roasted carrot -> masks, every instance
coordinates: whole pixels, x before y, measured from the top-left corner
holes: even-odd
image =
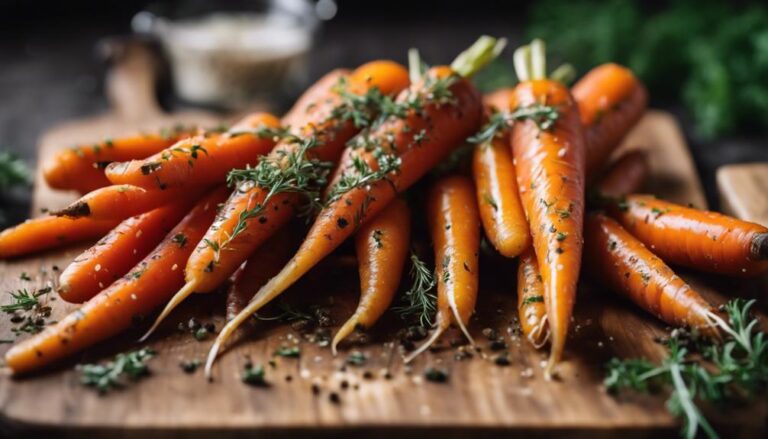
[[[328,170],[339,157],[346,142],[363,127],[353,120],[359,115],[373,117],[369,112],[359,113],[359,107],[370,93],[393,94],[407,86],[408,76],[405,67],[390,61],[374,61],[361,66],[323,94],[313,87],[309,92],[318,96],[313,105],[306,105],[303,123],[279,143],[267,157],[262,160],[257,168],[235,171],[231,174],[244,175],[243,181],[232,179],[237,187],[212,226],[189,259],[185,269],[186,284],[167,305],[145,337],[182,301],[193,292],[209,292],[214,290],[233,274],[249,255],[295,215],[297,205],[302,202],[301,191],[316,204],[320,195],[310,195],[325,183]]]
[[[614,220],[601,214],[597,214],[587,217],[585,228],[585,254],[591,263],[584,265],[592,277],[616,292],[631,300],[641,308],[651,313],[663,321],[671,325],[693,327],[708,333],[712,332],[714,326],[721,322],[711,305],[678,276],[660,259]]]
[[[183,275],[181,270],[193,247],[213,221],[219,203],[225,200],[228,191],[224,187],[213,191],[200,200],[192,210],[165,238],[158,247],[131,270],[127,275],[87,302],[80,308],[38,334],[12,347],[5,355],[5,361],[14,374],[23,374],[40,368],[117,334],[131,327],[132,323],[151,312],[166,301],[177,288],[183,284]],[[183,245],[179,243],[178,235],[187,237]]]
[[[551,354],[545,373],[550,376],[561,358],[574,305],[581,262],[585,175],[585,144],[578,109],[567,88],[561,83],[545,78],[544,42],[535,40],[529,48],[520,48],[515,54],[515,67],[522,82],[515,87],[515,100],[519,109],[527,109],[533,114],[529,119],[514,122],[512,141],[518,184],[524,209],[528,218],[535,252],[543,280],[545,302],[551,334]]]
[[[279,127],[280,121],[275,117],[267,113],[256,113],[248,116],[220,135],[208,136],[204,134],[183,139],[169,147],[148,157],[127,162],[114,162],[105,169],[106,177],[114,184],[130,184],[150,190],[176,188],[186,185],[208,185],[224,183],[228,172],[232,169],[255,165],[258,161],[259,157],[269,152],[275,144],[271,131]]]
[[[702,211],[661,200],[649,195],[629,195],[611,210],[612,216],[630,233],[642,242],[667,263],[685,266],[704,271],[729,275],[744,276],[753,276],[768,271],[768,228],[714,212]]]
[[[605,164],[614,149],[643,115],[647,106],[647,90],[629,69],[613,63],[608,63],[594,68],[575,84],[572,89],[573,98],[577,101],[583,127],[587,150],[586,169],[588,174],[596,177],[598,172]]]
[[[53,216],[45,216],[37,218],[30,219],[20,224],[0,232],[0,258],[8,258],[21,256],[36,252],[64,246],[77,242],[100,238],[106,234],[118,224],[119,220],[105,220],[99,221],[86,218],[73,219]]]
[[[66,149],[53,155],[43,166],[43,175],[49,186],[55,189],[74,190],[84,193],[109,185],[109,181],[104,174],[104,168],[111,162],[139,159],[149,156],[173,144],[183,138],[194,135],[198,129],[194,127],[179,126],[154,134],[142,134],[105,140],[89,145],[81,145]]]
[[[530,236],[528,225],[517,188],[515,169],[511,151],[509,147],[509,136],[507,132],[500,136],[496,136],[488,142],[475,146],[473,153],[473,174],[480,214],[486,235],[491,244],[504,256],[511,258],[520,255],[530,244]]]
[[[182,200],[123,221],[103,238],[76,258],[62,273],[59,280],[59,294],[66,302],[81,303],[91,298],[124,275],[150,252],[182,218],[189,210],[191,202]],[[184,241],[180,235],[179,241]]]
[[[639,150],[634,150],[624,154],[608,167],[601,177],[595,188],[599,196],[610,198],[617,199],[639,190],[642,186],[647,178],[650,171],[646,152]]]
[[[367,329],[373,326],[391,304],[399,285],[410,242],[410,211],[406,203],[401,198],[396,198],[378,215],[359,229],[355,237],[355,246],[361,285],[361,295],[359,303],[354,313],[341,327],[331,343],[332,353],[336,354],[338,343],[348,336],[357,328]]]
[[[226,306],[227,321],[233,319],[247,304],[254,295],[255,290],[266,284],[269,279],[278,273],[291,256],[298,246],[299,240],[295,230],[287,225],[282,228],[257,249],[235,273],[232,278],[232,283],[227,291]]]
[[[538,266],[538,262],[531,246],[521,254],[519,259],[517,283],[518,303],[518,314],[522,332],[526,337],[537,349],[543,346],[549,338],[549,330],[547,322],[546,308],[544,298],[544,285]]]
[[[290,128],[297,135],[306,123],[308,114],[318,105],[329,98],[329,91],[347,79],[352,72],[347,69],[335,69],[325,74],[306,90],[302,94],[287,113],[282,117],[281,122],[283,126]]]
[[[427,341],[406,357],[405,362],[409,362],[433,344],[452,324],[458,326],[470,342],[475,344],[466,326],[474,310],[478,294],[479,272],[480,218],[471,180],[462,176],[450,176],[436,182],[430,192],[427,204],[427,216],[435,253],[438,300],[435,328]]]
[[[52,212],[53,215],[72,218],[88,218],[96,220],[122,220],[151,210],[176,200],[192,198],[204,192],[204,188],[198,186],[163,190],[148,190],[134,185],[111,185],[91,192],[85,195],[65,208]]]
[[[208,358],[206,370],[208,375],[219,349],[237,327],[251,315],[280,294],[337,247],[368,219],[373,217],[401,192],[409,187],[479,128],[482,112],[482,105],[479,93],[466,78],[498,52],[499,44],[494,38],[484,37],[466,52],[460,55],[451,67],[443,66],[429,69],[421,79],[399,95],[394,104],[403,108],[403,112],[394,112],[379,125],[357,137],[349,147],[357,150],[349,168],[341,168],[336,171],[344,174],[330,192],[329,197],[300,248],[283,270],[258,292],[243,312],[224,327],[213,346]]]

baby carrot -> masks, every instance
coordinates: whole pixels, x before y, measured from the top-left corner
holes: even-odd
[[[329,169],[339,157],[345,144],[362,127],[360,118],[373,117],[369,109],[360,110],[361,102],[376,93],[387,95],[395,93],[407,85],[408,77],[405,67],[390,61],[374,61],[361,66],[323,94],[313,87],[309,92],[318,96],[313,105],[307,105],[301,126],[291,131],[256,168],[232,171],[230,177],[236,188],[212,226],[191,256],[185,268],[186,284],[171,300],[145,336],[149,336],[156,326],[180,303],[193,292],[209,292],[214,290],[233,274],[249,255],[296,214],[295,207],[302,202],[302,194],[313,203],[318,203],[320,187],[324,186]]]
[[[278,273],[294,252],[298,244],[298,233],[287,224],[278,231],[253,253],[241,267],[234,273],[232,283],[227,292],[226,305],[226,311],[227,321],[233,319],[247,304],[253,296],[256,289],[266,284],[269,279]]]
[[[296,254],[281,272],[259,291],[243,312],[225,326],[211,349],[206,366],[208,375],[219,349],[237,327],[251,315],[284,291],[338,246],[368,219],[373,217],[401,192],[407,189],[477,129],[481,121],[482,105],[479,93],[464,76],[470,75],[496,53],[499,46],[494,38],[484,37],[455,61],[453,67],[442,66],[429,69],[421,79],[397,97],[395,105],[403,108],[403,112],[395,112],[370,131],[358,136],[349,147],[357,149],[349,167],[336,170],[344,174],[329,194],[329,198]]]
[[[586,168],[588,175],[596,176],[597,172],[602,168],[613,150],[643,115],[647,106],[647,90],[629,69],[616,64],[608,63],[594,68],[575,84],[572,89],[573,97],[577,103],[583,126],[587,150]]]
[[[427,204],[427,216],[435,253],[438,301],[435,328],[427,341],[406,357],[405,362],[409,362],[432,345],[449,326],[453,324],[459,327],[470,342],[474,342],[466,327],[474,310],[477,298],[479,273],[480,220],[472,182],[468,178],[461,176],[449,176],[435,183],[430,192]]]
[[[179,141],[171,146],[148,157],[127,162],[114,162],[106,167],[105,174],[113,184],[130,184],[150,190],[174,188],[192,184],[200,186],[224,183],[229,170],[256,164],[260,156],[268,153],[275,144],[272,131],[280,126],[280,121],[275,117],[267,113],[256,113],[248,116],[222,134],[193,136]]]
[[[515,98],[519,109],[527,109],[536,114],[529,119],[515,122],[513,129],[513,148],[519,190],[525,211],[529,221],[532,240],[542,277],[545,291],[544,295],[551,335],[551,352],[545,374],[551,375],[563,352],[576,294],[581,261],[585,174],[585,144],[578,110],[567,88],[561,82],[545,79],[544,43],[536,39],[529,48],[520,48],[515,54],[515,65],[522,82],[515,87]]]
[[[224,200],[228,192],[226,188],[220,188],[213,191],[200,200],[192,210],[165,238],[154,251],[133,268],[131,272],[91,299],[80,308],[38,334],[12,347],[5,355],[5,361],[15,375],[27,373],[45,366],[128,329],[139,318],[145,316],[167,300],[175,289],[183,284],[182,267],[196,242],[210,225],[216,213],[218,204]],[[177,236],[185,236],[182,244]]]
[[[400,198],[395,198],[383,211],[370,221],[361,226],[355,237],[355,245],[361,284],[361,297],[357,308],[354,313],[341,327],[330,345],[335,356],[338,343],[358,328],[368,329],[373,326],[391,304],[399,285],[410,242],[410,211],[406,203]]]
[[[660,259],[615,221],[601,214],[587,217],[585,231],[585,254],[591,263],[585,265],[591,275],[612,290],[631,300],[641,308],[649,312],[668,324],[697,328],[711,334],[714,326],[721,322],[714,309],[695,291],[678,276]]]
[[[67,302],[80,303],[89,299],[124,275],[150,252],[182,218],[189,210],[191,201],[180,201],[125,220],[94,245],[77,257],[62,273],[59,280],[59,294]]]
[[[528,225],[517,188],[515,168],[509,143],[509,133],[504,133],[487,142],[476,146],[473,153],[473,174],[481,218],[486,235],[491,244],[503,255],[510,258],[517,256],[530,245],[530,236]]]
[[[0,232],[0,258],[9,258],[21,256],[40,251],[65,246],[77,242],[100,238],[106,234],[118,224],[119,220],[94,220],[87,218],[70,219],[65,217],[47,216],[31,219]]]
[[[139,134],[131,136],[108,139],[89,145],[81,145],[66,149],[51,156],[43,166],[43,175],[49,186],[55,189],[74,190],[84,193],[109,185],[109,181],[104,174],[104,168],[111,162],[139,159],[149,156],[173,144],[179,140],[194,135],[198,128],[179,126],[156,134]]]
[[[517,285],[518,301],[518,314],[522,332],[535,348],[540,348],[548,341],[549,333],[544,296],[544,288],[543,281],[538,268],[538,262],[532,247],[529,247],[519,258]]]
[[[617,199],[637,191],[642,187],[650,172],[647,155],[644,151],[638,150],[634,150],[624,154],[608,167],[601,177],[595,188],[598,194],[603,197]]]
[[[74,218],[88,218],[96,220],[122,220],[151,210],[176,200],[194,197],[204,190],[201,188],[181,188],[162,190],[148,190],[134,185],[112,185],[95,190],[85,195],[65,208],[52,212],[53,215]]]
[[[349,69],[344,69],[338,68],[327,73],[306,90],[302,94],[287,113],[281,119],[282,126],[289,127],[294,134],[298,134],[301,129],[306,123],[308,114],[314,110],[321,103],[329,99],[329,91],[341,83],[347,80],[351,73]]]
[[[690,267],[698,270],[729,275],[744,276],[753,276],[768,271],[768,228],[714,212],[702,211],[661,200],[649,195],[630,195],[611,210],[612,216],[630,233],[646,245],[665,262]]]

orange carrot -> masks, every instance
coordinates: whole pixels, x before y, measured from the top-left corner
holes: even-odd
[[[20,224],[0,232],[0,258],[4,259],[21,256],[40,251],[61,247],[77,242],[100,238],[106,234],[118,224],[119,220],[103,220],[99,221],[86,218],[73,219],[53,216],[46,216],[27,220]]]
[[[206,370],[208,375],[219,349],[237,327],[251,315],[284,291],[338,246],[368,219],[373,217],[401,192],[407,189],[480,127],[482,111],[481,97],[472,84],[462,76],[470,75],[496,53],[499,46],[494,38],[485,37],[474,46],[459,56],[452,67],[442,66],[429,69],[421,79],[397,97],[395,104],[403,108],[404,112],[395,112],[371,130],[357,137],[349,146],[357,151],[350,162],[351,167],[338,169],[343,175],[331,191],[330,196],[300,248],[285,268],[257,293],[243,312],[223,328],[209,354]]]
[[[191,201],[180,201],[125,220],[98,242],[76,258],[62,273],[59,280],[59,294],[66,302],[81,303],[91,298],[124,275],[150,252],[182,218],[189,210]]]
[[[470,342],[475,344],[466,327],[474,310],[478,294],[479,272],[480,219],[472,181],[464,176],[452,176],[444,178],[436,183],[430,192],[427,204],[427,216],[435,253],[438,301],[435,328],[427,341],[406,357],[405,362],[409,362],[432,345],[452,323],[459,327]]]
[[[399,285],[410,242],[410,211],[407,204],[400,197],[390,203],[381,213],[361,227],[355,235],[355,245],[361,284],[361,297],[357,308],[354,313],[341,327],[330,345],[335,356],[338,343],[358,328],[366,329],[371,328],[391,304]]]
[[[81,145],[66,149],[53,155],[43,166],[43,175],[49,186],[55,189],[74,190],[86,193],[110,184],[103,171],[108,164],[115,161],[123,161],[147,157],[173,144],[179,140],[194,135],[198,129],[194,127],[178,126],[156,134],[143,134],[104,140],[91,145]]]
[[[611,164],[601,177],[595,188],[599,195],[603,197],[614,198],[620,198],[626,195],[637,191],[642,187],[650,172],[647,155],[644,151],[638,150],[634,150],[624,154]]]
[[[113,184],[129,184],[148,189],[162,189],[175,188],[190,184],[199,185],[223,184],[230,170],[256,164],[260,156],[269,152],[275,144],[272,134],[262,130],[273,130],[279,127],[280,121],[275,117],[267,113],[256,113],[248,116],[222,134],[213,136],[201,135],[186,138],[155,154],[145,158],[128,162],[115,162],[106,167],[105,174]]]
[[[290,127],[295,134],[298,134],[306,123],[308,114],[321,103],[329,98],[329,91],[339,84],[341,81],[345,81],[352,72],[347,69],[336,69],[329,72],[319,79],[302,94],[287,113],[282,117],[281,122],[283,126]]]
[[[12,347],[5,355],[5,361],[14,374],[24,374],[43,367],[128,329],[136,319],[145,316],[167,300],[175,289],[183,284],[182,267],[196,242],[210,225],[215,215],[218,204],[224,200],[228,191],[224,188],[219,188],[206,195],[178,225],[170,232],[157,248],[132,269],[130,273],[90,300],[80,308],[38,334]],[[187,241],[181,246],[178,238],[182,234]]]
[[[112,185],[90,192],[68,206],[52,213],[53,215],[74,218],[88,218],[96,220],[122,220],[151,210],[179,199],[193,198],[203,192],[203,188],[198,187],[169,189],[165,190],[149,190],[131,185]]]
[[[408,77],[405,67],[390,61],[375,61],[360,66],[341,82],[323,94],[313,88],[310,93],[317,94],[315,105],[306,106],[305,117],[300,127],[292,130],[294,134],[281,141],[255,170],[245,170],[240,172],[250,176],[256,171],[260,176],[255,183],[250,177],[241,182],[235,182],[237,187],[212,226],[189,259],[185,271],[186,284],[167,305],[145,337],[149,336],[156,326],[180,303],[193,292],[209,292],[214,290],[233,274],[249,255],[296,214],[295,207],[303,201],[299,192],[310,190],[299,185],[318,186],[324,184],[328,168],[339,157],[345,144],[360,128],[344,114],[354,110],[344,98],[355,100],[374,90],[386,95],[395,93],[407,85]],[[274,187],[265,187],[261,177],[274,180]],[[313,194],[308,198],[318,198]]]
[[[543,280],[540,274],[536,257],[532,247],[530,247],[520,256],[518,270],[517,286],[518,300],[518,314],[522,332],[535,348],[541,348],[549,338],[549,330],[547,322]]]
[[[545,78],[544,51],[543,42],[534,41],[530,48],[520,48],[515,54],[515,65],[522,82],[515,88],[515,99],[519,108],[542,113],[514,124],[512,141],[519,189],[524,208],[529,221],[533,245],[543,280],[545,302],[551,334],[551,351],[546,373],[549,377],[562,356],[575,299],[581,262],[585,175],[585,144],[578,110],[567,88],[561,83]],[[530,63],[532,71],[526,68]]]
[[[665,262],[689,267],[704,271],[729,275],[744,276],[753,276],[768,271],[768,228],[714,212],[702,211],[661,200],[649,195],[631,195],[611,210],[612,216],[630,233],[646,245]]]
[[[286,225],[277,232],[255,251],[241,267],[234,273],[232,283],[227,292],[226,305],[226,311],[227,321],[233,319],[247,304],[253,296],[255,290],[265,284],[272,277],[277,274],[284,265],[288,261],[298,245],[298,235],[294,229]]]
[[[504,256],[511,258],[520,255],[530,244],[530,236],[528,225],[517,188],[515,168],[509,144],[509,135],[506,133],[501,136],[497,136],[488,142],[475,146],[473,154],[473,173],[479,207],[480,214],[486,235],[491,244]]]
[[[641,243],[615,221],[601,214],[587,217],[585,232],[585,254],[591,263],[584,265],[592,276],[616,292],[631,300],[640,307],[671,325],[693,327],[711,333],[714,326],[721,322],[715,311],[705,300]]]
[[[643,115],[647,106],[647,90],[628,68],[609,63],[594,68],[575,84],[572,89],[573,97],[578,105],[582,123],[585,128],[584,134],[587,148],[586,170],[588,175],[595,175],[605,164],[613,150]]]

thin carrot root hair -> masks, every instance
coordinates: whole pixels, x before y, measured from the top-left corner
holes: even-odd
[[[438,322],[438,325],[435,329],[430,337],[419,347],[404,358],[404,363],[407,364],[432,346],[437,339],[442,335],[449,326],[450,325],[446,323]]]
[[[449,297],[449,305],[450,307],[457,325],[470,343],[474,348],[476,345],[473,338],[470,334],[468,330],[462,320],[455,302],[455,298],[452,294]]]
[[[335,357],[337,354],[337,348],[338,344],[351,334],[355,329],[359,321],[359,317],[357,313],[356,313],[348,319],[337,332],[332,341],[331,346],[332,353]]]
[[[192,282],[188,282],[172,297],[160,314],[155,320],[152,325],[148,330],[138,341],[143,342],[149,338],[154,332],[163,320],[183,301],[194,292],[194,288],[198,285]]]
[[[740,337],[733,329],[729,323],[725,321],[722,317],[718,315],[714,312],[710,310],[706,310],[704,315],[707,320],[709,324],[708,328],[714,329],[714,333],[710,334],[719,340],[722,340],[722,337],[717,328],[719,328],[726,333],[736,338]]]
[[[541,348],[548,342],[550,335],[549,328],[547,324],[548,316],[545,314],[539,324],[527,337],[529,341],[537,350]],[[539,339],[541,335],[546,329],[546,333],[541,341],[537,343],[535,340]]]

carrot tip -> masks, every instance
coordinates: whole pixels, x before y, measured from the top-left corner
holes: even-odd
[[[338,344],[353,332],[358,323],[357,313],[350,318],[344,324],[338,331],[334,337],[332,341],[331,346],[332,353],[335,357],[337,354],[337,348]]]
[[[197,285],[196,283],[189,282],[184,285],[171,299],[149,329],[138,341],[143,342],[151,336],[163,320],[185,299],[192,293]]]
[[[435,329],[433,333],[427,341],[420,346],[414,351],[410,354],[404,358],[404,363],[408,364],[409,363],[418,356],[425,351],[440,337],[447,327],[447,325],[441,325]]]

